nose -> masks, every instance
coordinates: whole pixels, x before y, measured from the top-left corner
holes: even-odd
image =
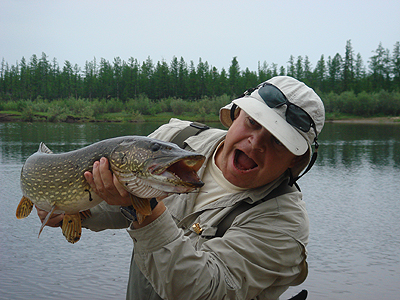
[[[248,140],[251,145],[253,150],[256,150],[260,152],[264,152],[267,149],[268,145],[269,138],[271,135],[267,130],[263,128],[264,129],[257,130],[252,133]]]

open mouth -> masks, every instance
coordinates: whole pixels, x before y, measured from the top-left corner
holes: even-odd
[[[201,188],[204,184],[200,179],[197,173],[204,161],[204,156],[194,156],[186,158],[179,159],[172,163],[168,166],[160,167],[150,168],[150,172],[155,175],[160,175],[173,181],[175,181],[175,185],[189,186],[195,188]]]
[[[234,164],[236,168],[243,171],[247,171],[255,168],[258,166],[254,161],[253,159],[252,159],[243,152],[243,151],[236,149],[235,151]]]

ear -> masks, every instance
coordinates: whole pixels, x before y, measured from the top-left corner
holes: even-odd
[[[236,104],[233,104],[233,105],[230,111],[230,115],[232,122],[237,118],[241,110]]]

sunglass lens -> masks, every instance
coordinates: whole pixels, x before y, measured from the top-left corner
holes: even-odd
[[[266,103],[269,107],[274,108],[275,108],[286,103],[286,100],[281,93],[277,88],[271,85],[266,85],[262,87],[261,87],[258,92],[261,97]]]
[[[288,123],[297,128],[305,132],[309,132],[311,125],[311,121],[309,116],[304,110],[299,107],[295,105],[291,105],[287,108],[286,113],[286,119]]]
[[[285,104],[287,105],[286,114],[286,121],[293,126],[305,132],[309,131],[313,122],[311,118],[306,111],[294,104],[288,101],[284,95],[278,88],[270,84],[266,84],[260,88],[259,88],[258,92],[260,96],[265,102],[268,106],[272,108],[276,108],[280,106]]]

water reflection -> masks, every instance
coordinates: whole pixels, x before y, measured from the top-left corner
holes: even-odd
[[[317,164],[321,165],[336,166],[341,165],[349,169],[354,168],[366,162],[368,162],[377,167],[384,166],[392,166],[398,168],[400,165],[400,124],[337,124],[327,123],[324,128],[319,138],[321,146],[318,159]]]
[[[37,151],[40,142],[44,142],[52,151],[56,153],[69,151],[81,148],[97,141],[117,136],[130,135],[147,135],[160,125],[157,123],[138,123],[140,124],[128,123],[121,124],[109,123],[69,124],[63,123],[0,123],[0,142],[2,163],[6,163],[10,160],[22,162],[27,158],[27,154],[31,154]]]
[[[0,123],[0,137],[1,157],[3,164],[10,160],[22,162],[26,159],[27,153],[32,153],[36,151],[40,142],[44,142],[47,146],[55,152],[61,152],[77,149],[97,141],[119,135],[147,135],[158,127],[161,123],[126,123],[122,124],[108,123],[70,124],[59,123]],[[319,138],[320,147],[317,165],[337,166],[342,165],[346,168],[354,168],[367,161],[376,167],[387,166],[400,167],[400,124],[371,125],[365,124],[339,124],[327,123]]]
[[[396,299],[400,291],[400,239],[398,234],[400,209],[398,190],[400,183],[400,124],[377,125],[339,124],[327,123],[319,138],[320,146],[319,157],[313,169],[299,181],[310,217],[310,243],[308,247],[309,275],[303,286],[289,289],[281,299],[287,299],[302,288],[309,290],[309,299],[348,299]],[[159,124],[102,124],[0,123],[0,298],[11,299],[36,299],[38,294],[43,299],[124,299],[132,244],[125,231],[106,231],[98,233],[84,230],[81,241],[73,245],[67,243],[59,230],[47,227],[38,240],[37,235],[40,223],[35,215],[22,220],[15,219],[15,210],[21,196],[19,185],[19,173],[26,158],[37,150],[41,140],[56,152],[70,151],[103,139],[121,135],[146,135],[154,130]]]

